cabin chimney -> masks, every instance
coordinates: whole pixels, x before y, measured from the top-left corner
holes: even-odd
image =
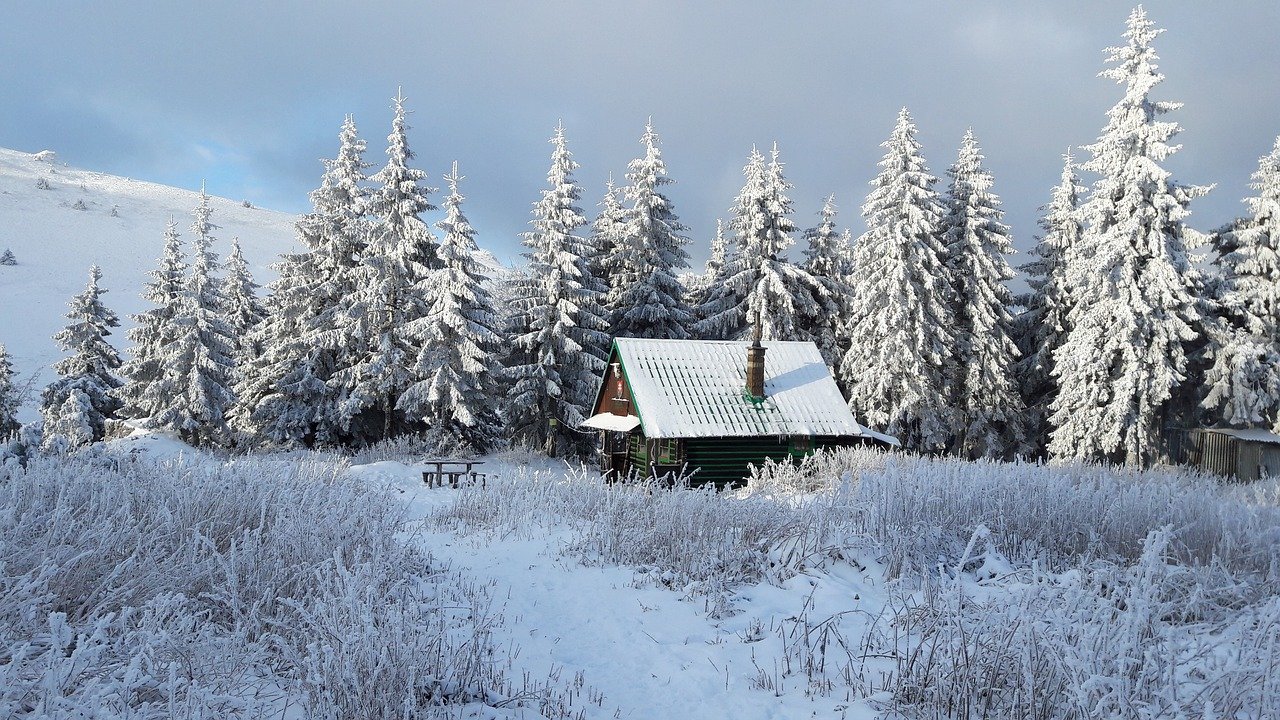
[[[761,344],[761,337],[762,333],[759,310],[756,311],[753,332],[753,341],[747,350],[746,381],[746,390],[751,399],[756,400],[764,399],[765,394],[764,390],[765,370],[765,349]]]

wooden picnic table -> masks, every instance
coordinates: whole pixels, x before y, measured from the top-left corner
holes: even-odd
[[[423,479],[428,487],[443,486],[446,479],[450,486],[456,488],[462,478],[469,478],[473,483],[478,480],[484,485],[486,474],[476,471],[476,466],[483,465],[485,461],[461,459],[427,459],[421,463],[435,468],[423,471]]]

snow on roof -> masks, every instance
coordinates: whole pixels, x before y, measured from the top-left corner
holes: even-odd
[[[816,346],[811,342],[765,341],[765,400],[757,405],[744,397],[747,342],[616,338],[614,342],[620,357],[645,436],[652,438],[815,435],[871,437],[897,446],[896,438],[866,429],[856,422]]]
[[[581,423],[580,427],[602,430],[629,432],[640,424],[640,419],[631,415],[622,416],[611,413],[602,413],[593,416]]]
[[[1248,441],[1268,443],[1280,444],[1280,436],[1263,428],[1235,429],[1212,428],[1207,431],[1222,434]]]

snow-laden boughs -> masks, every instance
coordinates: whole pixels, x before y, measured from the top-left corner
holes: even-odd
[[[229,442],[232,434],[225,418],[234,403],[235,344],[232,328],[226,317],[226,301],[219,275],[220,261],[212,246],[215,239],[210,232],[218,227],[210,223],[209,197],[202,192],[201,201],[194,214],[191,268],[182,291],[178,293],[172,317],[168,321],[173,340],[161,349],[162,366],[156,388],[158,392],[158,407],[142,422],[147,428],[171,431],[196,444],[217,444]]]
[[[983,156],[972,130],[966,131],[956,162],[947,172],[951,180],[947,198],[948,213],[944,219],[944,237],[955,296],[954,314],[955,366],[953,390],[957,413],[954,450],[963,457],[1008,459],[1023,449],[1026,440],[1025,411],[1014,370],[1019,353],[1013,338],[1012,294],[1004,283],[1015,276],[1005,256],[1014,252],[997,195],[992,192],[993,177],[982,164]]]
[[[869,229],[854,243],[851,306],[846,333],[850,346],[839,367],[851,409],[859,421],[900,438],[906,447],[930,451],[946,449],[952,437],[954,410],[949,399],[949,379],[954,363],[955,321],[951,306],[952,283],[941,238],[944,207],[935,187],[939,179],[928,172],[910,113],[903,107],[890,138],[881,146],[887,149],[862,211]]]
[[[577,204],[581,192],[571,173],[578,167],[567,148],[563,125],[558,125],[551,141],[554,147],[547,179],[548,185],[533,210],[532,230],[523,234],[522,242],[530,251],[524,255],[529,261],[528,275],[517,280],[511,322],[513,351],[507,359],[509,434],[515,443],[556,455],[563,450],[575,453],[586,452],[594,442],[593,433],[581,433],[576,429],[588,411],[605,362],[588,350],[608,342],[597,296],[584,287],[586,242],[577,233],[587,222]]]
[[[246,434],[278,444],[331,444],[344,439],[337,410],[341,389],[327,384],[336,368],[347,366],[345,359],[357,356],[364,339],[340,329],[350,326],[340,311],[356,309],[344,303],[357,291],[356,272],[368,233],[364,154],[365,142],[359,138],[353,118],[347,115],[339,135],[340,147],[336,159],[327,161],[320,186],[309,195],[314,208],[296,223],[298,238],[306,252],[284,255],[276,267],[279,274],[267,299],[267,317],[252,331],[249,344],[258,350],[241,373],[237,389],[240,399],[232,418],[237,429]]]
[[[1187,344],[1196,338],[1198,279],[1187,252],[1198,243],[1197,234],[1185,225],[1191,200],[1208,192],[1208,188],[1178,184],[1161,164],[1179,148],[1169,142],[1181,130],[1176,123],[1156,119],[1180,107],[1180,103],[1151,100],[1150,93],[1161,80],[1152,43],[1160,33],[1139,6],[1127,19],[1126,44],[1106,51],[1112,66],[1101,74],[1126,87],[1123,99],[1108,111],[1108,123],[1095,143],[1085,148],[1092,157],[1081,167],[1100,176],[1081,210],[1085,223],[1080,255],[1068,267],[1073,297],[1067,339],[1054,355],[1054,372],[1061,388],[1052,406],[1050,453],[1059,458],[1115,461],[1142,466],[1155,461],[1169,405],[1187,370]]]
[[[1079,203],[1085,189],[1079,182],[1073,157],[1069,151],[1064,156],[1064,165],[1059,184],[1054,189],[1040,221],[1042,234],[1029,253],[1037,258],[1019,267],[1026,275],[1030,291],[1019,300],[1025,309],[1016,319],[1017,336],[1022,357],[1017,366],[1021,388],[1028,412],[1028,437],[1032,452],[1037,455],[1044,453],[1049,408],[1057,393],[1057,386],[1053,376],[1053,355],[1066,339],[1072,299],[1069,268],[1075,253],[1079,252],[1083,227],[1079,211]]]
[[[149,273],[153,280],[144,286],[142,298],[156,307],[133,316],[134,326],[125,334],[132,344],[130,360],[120,369],[125,382],[117,391],[123,405],[120,411],[122,417],[140,420],[156,415],[168,401],[168,394],[174,390],[165,383],[169,348],[177,336],[173,321],[185,290],[185,280],[188,268],[176,222],[170,219],[165,231],[162,255],[157,268]]]
[[[487,280],[474,256],[478,251],[474,230],[460,208],[464,197],[458,190],[459,175],[456,161],[446,178],[450,193],[444,200],[445,218],[436,225],[444,234],[437,253],[442,267],[431,274],[426,296],[430,313],[409,330],[424,340],[412,371],[418,381],[406,390],[399,403],[422,408],[430,445],[451,452],[465,451],[486,452],[495,445],[500,431],[496,357],[502,342],[495,330],[499,322],[484,284]]]
[[[837,230],[835,220],[837,210],[833,195],[827,197],[819,213],[820,221],[817,226],[806,231],[804,235],[808,245],[805,251],[806,260],[803,267],[825,290],[825,302],[821,303],[817,316],[810,318],[812,336],[829,367],[837,368],[848,347],[843,341],[852,289],[849,284],[849,254],[851,250],[848,235]]]
[[[387,150],[388,164],[370,179],[381,184],[371,194],[368,207],[371,223],[358,267],[354,268],[352,292],[341,302],[329,338],[345,334],[359,339],[347,355],[338,358],[339,366],[328,381],[338,396],[337,419],[344,432],[358,444],[377,441],[420,429],[426,409],[418,402],[400,402],[405,390],[419,379],[412,374],[413,363],[427,340],[415,331],[415,321],[425,316],[428,309],[425,294],[431,271],[439,266],[436,240],[419,214],[435,208],[427,201],[432,188],[420,185],[426,174],[407,165],[414,155],[408,147],[405,99],[399,95],[393,100],[395,114]]]
[[[711,241],[710,252],[702,273],[693,277],[686,285],[686,298],[695,320],[693,328],[699,339],[715,339],[710,337],[704,337],[696,330],[707,317],[710,311],[707,304],[712,298],[714,289],[722,285],[726,277],[726,270],[733,260],[733,247],[726,233],[723,220],[717,217],[715,234]]]
[[[55,363],[54,369],[60,377],[45,388],[42,397],[46,449],[55,441],[59,421],[74,409],[76,417],[65,422],[68,433],[62,433],[69,448],[101,440],[104,435],[106,420],[114,418],[122,405],[114,391],[124,383],[115,373],[121,366],[121,359],[117,351],[106,338],[111,335],[111,329],[119,326],[117,315],[103,304],[101,297],[107,291],[98,286],[102,273],[97,265],[91,267],[87,287],[69,302],[68,325],[53,337],[59,348],[71,355]]]
[[[253,357],[261,348],[253,347],[250,333],[265,316],[265,310],[258,296],[257,292],[260,287],[254,280],[248,264],[242,253],[238,238],[233,238],[230,251],[225,264],[224,293],[226,302],[225,315],[230,326],[237,351],[237,357]]]
[[[739,340],[750,337],[753,323],[759,320],[763,340],[811,340],[811,322],[827,299],[824,287],[806,271],[788,260],[787,251],[794,243],[792,235],[797,229],[791,218],[792,202],[786,193],[792,187],[784,178],[776,144],[767,165],[761,153],[754,148],[744,171],[746,181],[736,200],[731,227],[735,233],[736,251],[731,261],[726,260],[724,284],[711,288],[707,302],[702,306],[705,317],[695,328],[700,337]]]
[[[7,350],[4,344],[0,343],[0,441],[8,440],[17,434],[21,426],[17,419],[17,412],[20,405],[19,391],[15,383],[15,373]]]
[[[606,268],[610,275],[610,289],[605,304],[612,337],[687,339],[693,318],[685,301],[685,291],[676,274],[679,269],[688,267],[687,238],[679,233],[686,229],[675,214],[672,202],[662,193],[661,188],[674,182],[668,176],[659,146],[659,139],[650,122],[641,140],[645,147],[645,156],[630,161],[626,178],[631,184],[624,189],[625,199],[630,203]]]
[[[1217,303],[1220,313],[1214,334],[1218,341],[1212,349],[1213,363],[1207,374],[1208,393],[1203,405],[1214,412],[1216,421],[1236,427],[1264,426],[1280,433],[1280,141],[1279,137],[1270,154],[1262,157],[1250,187],[1259,194],[1244,200],[1251,214],[1213,237],[1218,254],[1215,262],[1221,277],[1216,285]]]
[[[606,192],[598,205],[600,209],[591,226],[583,253],[584,274],[582,280],[583,289],[599,298],[601,316],[607,321],[610,314],[607,304],[610,294],[616,292],[613,285],[622,275],[611,272],[614,263],[622,259],[618,252],[629,211],[623,205],[623,189],[616,186],[611,173],[606,184]],[[610,350],[607,334],[603,343],[588,347],[588,351],[605,361]]]

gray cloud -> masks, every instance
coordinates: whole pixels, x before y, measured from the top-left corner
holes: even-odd
[[[192,188],[207,177],[212,192],[286,210],[302,211],[321,171],[316,159],[333,154],[342,117],[352,112],[371,148],[367,159],[379,164],[390,119],[389,97],[402,85],[414,111],[412,143],[433,184],[455,158],[467,178],[468,211],[484,245],[510,259],[545,178],[551,127],[564,119],[589,209],[598,201],[608,172],[621,179],[648,116],[653,115],[675,184],[670,193],[702,257],[716,218],[727,215],[750,146],[780,143],[801,225],[811,224],[822,197],[835,192],[845,225],[862,229],[857,213],[899,106],[912,108],[934,174],[942,175],[968,125],[979,135],[1020,248],[1029,247],[1039,206],[1058,176],[1063,149],[1093,141],[1120,89],[1098,76],[1105,46],[1119,43],[1129,6],[1122,3],[772,3],[743,1],[668,2],[368,3],[356,14],[348,4],[227,2],[190,6],[174,3],[29,3],[11,12],[0,30],[0,67],[7,68],[6,93],[0,96],[0,145],[28,150],[55,147],[68,163]],[[1167,80],[1158,96],[1183,102],[1184,150],[1168,163],[1181,180],[1220,186],[1193,207],[1193,224],[1206,230],[1239,213],[1249,175],[1280,130],[1280,56],[1273,47],[1280,11],[1272,1],[1222,4],[1147,3],[1149,14],[1168,32],[1157,42]]]

